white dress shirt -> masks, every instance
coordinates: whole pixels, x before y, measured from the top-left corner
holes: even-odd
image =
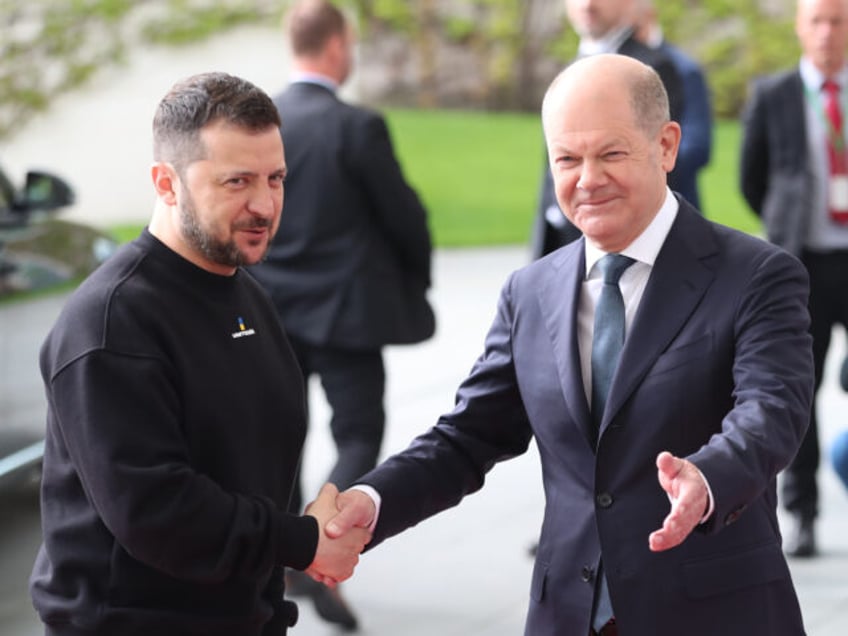
[[[807,233],[804,246],[815,251],[848,250],[848,226],[836,224],[830,220],[826,196],[830,172],[827,150],[827,133],[823,108],[822,85],[826,79],[831,79],[840,85],[840,100],[843,113],[848,113],[848,67],[844,67],[836,74],[830,78],[826,77],[806,58],[802,58],[798,67],[804,85],[805,99],[805,122],[807,134],[807,149],[809,161],[809,171],[814,177],[815,188],[814,197],[808,217]],[[848,134],[848,124],[843,129],[843,135]]]
[[[677,200],[667,187],[666,197],[659,211],[643,233],[620,253],[637,261],[623,272],[619,282],[625,307],[625,335],[629,332],[657,256],[676,217],[679,206]],[[603,284],[602,275],[594,265],[606,254],[586,240],[586,270],[578,306],[578,343],[583,383],[588,401],[591,405],[591,357],[595,309]]]

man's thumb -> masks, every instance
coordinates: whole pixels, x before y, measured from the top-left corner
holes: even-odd
[[[356,525],[352,508],[344,508],[326,524],[325,531],[328,536],[333,539],[341,537]]]
[[[340,494],[336,501],[338,512],[326,525],[325,531],[331,538],[337,538],[354,528],[368,528],[372,521],[376,512],[373,503],[368,495],[355,490],[349,490]]]

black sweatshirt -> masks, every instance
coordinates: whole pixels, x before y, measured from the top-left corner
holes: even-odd
[[[285,513],[305,437],[306,419],[303,380],[272,305],[256,282],[241,269],[232,276],[214,275],[186,261],[145,231],[89,277],[71,297],[42,347],[40,362],[48,400],[48,410],[42,491],[43,543],[30,581],[33,601],[50,635],[192,634],[238,636],[282,634],[296,616],[296,607],[283,601],[282,566],[304,569],[313,559],[319,532],[314,519]]]

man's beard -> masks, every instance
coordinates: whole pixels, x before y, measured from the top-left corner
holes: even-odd
[[[197,250],[209,261],[228,267],[238,267],[251,264],[246,262],[245,256],[232,237],[227,241],[220,240],[205,229],[201,224],[191,193],[183,185],[182,194],[183,202],[180,207],[180,221],[183,235],[190,246]],[[249,223],[234,226],[232,230],[270,227],[270,220],[253,217]],[[266,251],[270,246],[270,241]]]

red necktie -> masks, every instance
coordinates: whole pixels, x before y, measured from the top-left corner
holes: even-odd
[[[845,146],[843,133],[841,108],[839,95],[840,85],[828,79],[822,86],[824,93],[824,108],[828,123],[828,129],[826,134],[830,173],[829,183],[832,189],[835,175],[840,175],[844,177],[848,174],[848,165],[846,165]],[[836,209],[831,206],[830,211],[831,219],[841,224],[848,223],[848,209]]]

